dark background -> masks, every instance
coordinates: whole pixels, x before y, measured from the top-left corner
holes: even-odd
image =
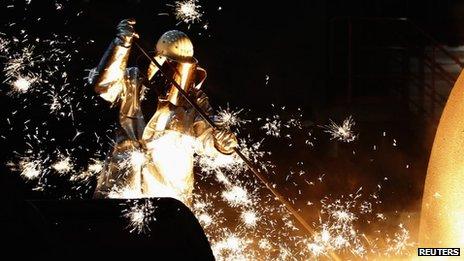
[[[96,65],[115,34],[114,28],[121,19],[132,17],[137,20],[136,29],[141,37],[141,44],[147,48],[153,47],[158,37],[167,30],[175,28],[186,31],[194,43],[196,57],[208,72],[206,90],[214,106],[246,107],[256,113],[269,113],[270,104],[284,105],[291,110],[303,107],[306,126],[316,128],[332,118],[338,122],[353,114],[360,137],[358,141],[349,145],[329,142],[326,134],[312,151],[293,152],[291,160],[303,158],[315,173],[325,173],[326,183],[306,193],[305,198],[318,198],[322,195],[351,192],[362,186],[373,187],[387,176],[382,195],[386,210],[418,211],[428,158],[438,118],[444,103],[436,104],[427,98],[431,90],[423,87],[430,84],[430,74],[426,65],[429,47],[434,46],[440,53],[439,44],[457,46],[464,41],[463,21],[464,1],[407,1],[403,0],[373,1],[200,1],[205,13],[203,22],[188,28],[184,23],[177,26],[173,15],[160,17],[159,13],[172,13],[167,1],[75,1],[66,2],[62,12],[54,12],[53,1],[32,1],[26,16],[21,8],[5,9],[0,20],[3,24],[13,17],[21,17],[25,20],[40,16],[48,18],[40,22],[27,24],[31,32],[46,32],[67,33],[82,40],[72,47],[79,50],[82,61],[75,60],[75,79],[84,79],[86,70]],[[10,196],[29,187],[11,175],[4,177],[5,191]],[[23,140],[20,133],[3,142],[4,158],[13,150],[21,150]],[[287,169],[288,157],[277,142],[272,149],[282,170]],[[96,115],[104,112],[81,115],[80,121],[96,122]],[[12,102],[2,96],[2,112],[9,112]],[[117,118],[104,118],[92,127],[105,126]],[[67,128],[56,123],[56,135],[60,136],[67,132]],[[136,51],[131,57],[131,64],[143,64]],[[284,177],[275,177],[275,181],[285,186]],[[283,193],[296,194],[290,187]],[[201,27],[207,21],[209,26],[207,31]],[[441,97],[439,92],[432,90],[434,97]],[[384,18],[408,18],[408,21]],[[31,115],[39,121],[43,115]],[[393,139],[397,140],[399,146],[392,146]],[[408,22],[421,27],[422,32]],[[270,78],[267,85],[265,78],[267,74]],[[68,137],[61,142],[70,142]]]

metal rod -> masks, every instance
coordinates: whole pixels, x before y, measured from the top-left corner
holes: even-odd
[[[289,212],[291,212],[294,216],[309,233],[314,234],[313,230],[310,226],[297,211],[276,189],[272,187],[269,183],[264,177],[261,172],[238,148],[234,148],[235,153],[244,161],[249,168],[258,178],[272,193],[278,200],[282,202]],[[170,77],[166,77],[168,81],[176,87],[179,92],[183,97],[201,116],[212,128],[217,129],[216,125],[194,100],[191,99],[188,95],[176,81]],[[138,43],[134,42],[137,47],[150,61],[156,65],[161,73],[165,75],[160,64],[154,59],[145,52],[144,50]]]
[[[277,200],[281,202],[285,207],[297,220],[311,235],[315,234],[314,230],[311,227],[292,205],[289,201],[282,196],[274,187],[270,185],[267,179],[262,175],[261,170],[252,163],[238,148],[234,148],[234,152],[245,162],[248,167],[252,172],[271,192],[275,196]],[[160,64],[147,53],[138,43],[134,41],[135,46],[153,63],[157,66],[159,70],[165,77],[170,83],[174,85],[182,96],[200,115],[213,129],[218,129],[216,125],[195,101],[188,96],[188,95],[176,81],[170,77],[169,77],[163,72],[161,64]],[[335,253],[331,252],[330,255],[332,259],[337,260],[341,260]]]
[[[244,161],[249,168],[269,190],[273,193],[276,198],[282,202],[285,206],[305,228],[309,233],[313,234],[314,232],[307,222],[305,221],[297,211],[279,192],[274,189],[264,177],[261,172],[238,148],[234,148],[235,153]],[[179,92],[183,97],[201,116],[212,128],[217,129],[216,124],[211,119],[194,100],[189,97],[188,95],[176,81],[170,77],[166,77],[168,81],[176,87]],[[166,75],[162,70],[161,65],[154,59],[150,57],[138,43],[134,42],[138,49],[152,62],[157,66],[160,72],[164,75]]]

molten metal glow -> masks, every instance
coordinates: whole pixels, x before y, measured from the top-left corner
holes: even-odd
[[[457,247],[464,248],[464,169],[464,137],[463,133],[464,125],[464,73],[461,73],[450,95],[441,117],[435,138],[429,162],[425,184],[423,197],[419,236],[419,247]]]

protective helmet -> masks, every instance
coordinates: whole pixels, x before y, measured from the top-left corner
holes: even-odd
[[[158,41],[156,45],[156,55],[163,56],[171,60],[183,63],[197,63],[196,59],[193,56],[194,51],[192,42],[186,34],[180,31],[176,30],[172,30],[163,34]]]

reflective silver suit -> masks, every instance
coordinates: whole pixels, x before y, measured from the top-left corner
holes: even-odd
[[[156,112],[146,125],[141,108],[141,101],[146,87],[142,84],[144,79],[139,69],[135,67],[126,68],[131,46],[125,46],[120,39],[116,38],[110,45],[96,69],[90,80],[96,91],[104,99],[119,107],[119,118],[120,128],[117,132],[115,143],[106,165],[97,182],[95,197],[118,197],[122,198],[135,197],[167,196],[176,198],[188,204],[190,201],[193,188],[193,159],[194,153],[205,153],[213,156],[219,153],[213,131],[194,109],[187,102],[183,100],[172,86],[164,97],[159,97]],[[205,94],[200,89],[201,85],[206,77],[206,72],[194,63],[174,63],[162,57],[155,57],[162,62],[169,63],[175,69],[172,77],[192,96],[207,113],[211,113],[212,109]]]

